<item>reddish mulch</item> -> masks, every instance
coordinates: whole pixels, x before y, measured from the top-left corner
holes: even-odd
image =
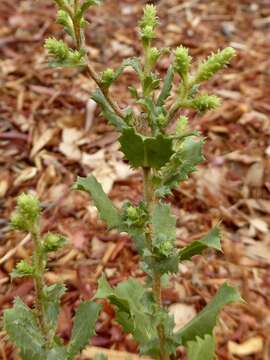
[[[156,43],[160,46],[175,47],[181,43],[189,48],[196,59],[204,57],[216,49],[231,45],[237,50],[237,56],[230,67],[207,85],[206,89],[222,97],[224,103],[218,110],[201,117],[190,114],[193,127],[201,130],[208,140],[205,147],[206,161],[188,182],[183,183],[170,199],[178,219],[178,244],[183,245],[205,233],[217,221],[222,220],[224,254],[209,253],[207,257],[198,257],[194,263],[183,264],[179,275],[173,278],[171,287],[163,292],[164,304],[184,303],[199,311],[212,297],[220,284],[226,280],[239,287],[246,304],[226,306],[216,331],[218,359],[269,360],[270,300],[270,105],[270,8],[268,0],[204,1],[160,0],[157,4],[160,17],[160,26]],[[92,171],[98,172],[108,186],[115,180],[110,195],[117,205],[126,200],[139,202],[141,191],[141,173],[129,174],[118,154],[115,132],[98,114],[88,95],[95,86],[83,73],[73,69],[55,70],[48,68],[42,44],[47,36],[64,37],[61,28],[54,23],[55,9],[51,1],[17,0],[1,0],[0,5],[0,256],[0,297],[1,311],[10,306],[14,296],[21,296],[30,306],[33,302],[32,283],[27,280],[10,281],[9,273],[19,259],[26,258],[31,254],[31,246],[28,240],[7,256],[23,238],[23,234],[10,232],[8,222],[18,194],[29,189],[36,191],[44,206],[43,231],[54,230],[65,233],[72,243],[51,258],[47,278],[48,283],[65,280],[69,292],[63,297],[58,333],[65,338],[69,338],[74,310],[80,299],[89,298],[95,293],[97,276],[104,270],[111,282],[115,284],[131,275],[138,277],[144,276],[138,268],[138,257],[129,238],[108,231],[99,220],[86,195],[69,190],[77,175],[85,175]],[[123,0],[106,3],[90,12],[86,37],[91,59],[97,70],[116,66],[126,57],[139,55],[141,48],[137,38],[136,26],[144,1]],[[106,304],[97,326],[97,334],[93,340],[94,345],[136,352],[136,345],[113,320],[113,310]],[[240,357],[234,355],[228,341],[242,344],[247,340],[260,338],[264,341],[262,347]],[[123,108],[130,100],[125,88],[135,80],[133,72],[127,72],[113,89]],[[4,341],[0,347],[3,359],[16,359],[13,346]],[[166,58],[159,63],[159,72],[164,73],[168,65]],[[98,152],[97,158],[88,155]]]

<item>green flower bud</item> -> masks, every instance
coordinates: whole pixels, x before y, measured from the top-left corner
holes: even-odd
[[[71,20],[69,16],[66,12],[67,11],[62,10],[58,10],[57,15],[57,23],[66,27],[71,27],[69,26],[73,24],[72,23]]]
[[[26,277],[30,277],[34,275],[34,267],[29,264],[24,260],[23,260],[18,263],[17,263],[16,267],[11,273],[11,278]]]
[[[38,219],[41,210],[40,203],[36,196],[29,194],[23,193],[18,197],[17,204],[17,209],[18,213],[22,215],[22,217],[29,221],[33,223]]]
[[[109,68],[107,69],[101,74],[101,78],[102,84],[106,86],[107,87],[109,87],[113,81],[115,77],[115,73],[113,69]]]
[[[194,99],[191,103],[191,107],[195,108],[196,109],[201,112],[205,112],[208,110],[214,109],[218,107],[218,105],[219,107],[221,102],[219,97],[213,95],[203,94]]]
[[[180,117],[176,125],[176,135],[181,135],[187,132],[188,124],[188,118],[185,116],[180,116]]]
[[[165,241],[160,244],[160,248],[159,249],[162,254],[166,256],[169,256],[171,253],[173,249],[173,245],[171,241],[167,240]]]
[[[58,59],[64,61],[62,60],[66,60],[69,54],[69,49],[67,45],[61,40],[58,40],[54,38],[50,38],[46,39],[44,47],[48,50],[49,54],[54,56]]]
[[[67,59],[70,63],[72,65],[82,65],[82,61],[85,55],[85,51],[84,49],[78,50],[80,51],[76,50],[73,51],[69,49],[68,57]]]
[[[146,5],[144,9],[144,14],[140,22],[139,23],[140,31],[140,35],[142,39],[144,47],[148,46],[151,40],[154,38],[155,34],[154,30],[158,22],[158,20],[156,14],[156,7],[153,5]]]
[[[148,56],[149,56],[149,64],[152,68],[153,67],[155,66],[160,55],[160,51],[157,48],[153,47],[154,48],[150,48]]]
[[[49,252],[55,251],[57,250],[66,244],[67,242],[66,238],[61,235],[52,233],[47,233],[49,234],[46,234],[43,240],[43,247],[44,251],[48,253]]]
[[[205,81],[209,79],[218,71],[227,66],[235,55],[235,51],[232,47],[228,47],[223,50],[211,55],[203,62],[199,65],[197,72],[195,75],[195,78],[194,83],[199,83]]]
[[[127,209],[127,214],[128,218],[133,219],[131,220],[136,220],[138,217],[138,212],[136,208],[131,206],[130,205]]]
[[[185,78],[188,74],[192,58],[193,57],[189,56],[189,52],[188,49],[182,46],[178,47],[177,47],[175,51],[174,68],[177,73],[182,77]]]
[[[142,18],[139,24],[140,25],[140,29],[143,29],[148,26],[154,29],[158,23],[158,21],[156,7],[153,5],[152,5],[149,4],[144,7],[144,13]]]
[[[148,42],[154,38],[155,32],[154,34],[154,30],[151,26],[147,26],[143,28],[140,33],[141,37],[144,42]]]
[[[167,123],[167,119],[168,120],[166,116],[165,115],[161,113],[162,114],[159,114],[157,118],[157,122],[160,127],[164,127]]]
[[[11,217],[10,224],[13,229],[18,230],[27,231],[31,229],[29,229],[29,225],[28,223],[19,212],[17,212],[17,211],[13,213]]]

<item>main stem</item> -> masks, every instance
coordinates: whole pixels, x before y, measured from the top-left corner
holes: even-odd
[[[143,173],[144,195],[144,201],[150,214],[152,213],[154,204],[154,195],[151,176],[151,169],[147,167],[148,168],[143,168]],[[157,305],[158,310],[162,310],[161,287],[161,275],[152,268],[153,275],[152,284],[152,289],[155,301]],[[158,336],[159,340],[160,356],[160,360],[170,360],[169,354],[167,353],[165,345],[165,330],[163,324],[159,324],[157,327]],[[147,246],[152,253],[153,244],[152,237],[152,229],[150,224],[147,228],[146,234]]]
[[[38,321],[42,332],[47,341],[49,341],[49,333],[45,318],[45,312],[43,304],[43,299],[44,277],[44,260],[41,241],[40,240],[40,236],[37,224],[33,230],[32,235],[34,245],[33,260],[35,271],[34,279],[35,291],[35,306],[36,308]]]

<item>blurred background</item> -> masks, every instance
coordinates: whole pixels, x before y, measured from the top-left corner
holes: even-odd
[[[181,274],[172,278],[169,288],[163,291],[163,300],[175,317],[179,328],[204,307],[225,280],[239,287],[246,304],[228,306],[223,312],[216,330],[218,359],[269,360],[270,323],[270,100],[270,0],[161,0],[156,2],[160,21],[156,45],[164,47],[186,46],[197,61],[219,48],[232,45],[238,53],[231,66],[208,83],[207,89],[223,99],[222,107],[202,117],[191,115],[192,127],[200,130],[208,139],[205,148],[205,162],[188,182],[182,183],[170,199],[177,219],[177,242],[180,247],[199,237],[218,221],[222,220],[224,254],[209,253],[207,258],[199,257],[193,262],[181,265]],[[142,188],[141,173],[130,170],[118,151],[117,134],[99,114],[99,110],[88,95],[96,86],[78,69],[48,69],[43,43],[45,38],[51,36],[61,39],[65,36],[60,26],[54,23],[56,11],[52,0],[0,0],[0,307],[1,311],[10,306],[14,297],[20,295],[29,306],[33,303],[33,283],[26,279],[19,279],[11,283],[9,274],[18,260],[26,258],[32,253],[29,238],[9,230],[8,221],[18,194],[23,191],[34,190],[45,208],[42,224],[43,231],[55,231],[65,234],[71,243],[51,258],[46,281],[50,283],[65,281],[68,291],[63,297],[58,331],[64,338],[69,339],[74,310],[81,299],[91,298],[95,291],[98,277],[104,270],[112,285],[130,276],[143,277],[138,265],[138,256],[129,237],[105,229],[87,195],[70,189],[77,175],[94,174],[117,206],[127,200],[139,202]],[[96,70],[118,66],[125,57],[139,56],[141,49],[136,28],[145,0],[106,0],[102,6],[89,12],[86,39],[91,60]],[[114,311],[109,305],[105,305],[92,344],[84,354],[85,360],[90,358],[96,346],[136,354],[136,345],[114,321]],[[136,81],[134,74],[128,70],[114,88],[114,92],[123,108],[128,104],[127,86]],[[5,333],[1,330],[0,359],[19,359],[14,348],[5,341]],[[159,72],[164,75],[170,60],[165,57],[158,65]],[[125,359],[125,353],[111,353],[111,359]],[[180,350],[177,358],[185,359]]]

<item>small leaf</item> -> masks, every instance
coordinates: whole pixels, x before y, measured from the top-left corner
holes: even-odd
[[[53,338],[55,334],[58,317],[60,305],[60,300],[61,296],[65,293],[65,286],[62,284],[55,284],[44,288],[43,293],[43,304],[45,313],[45,317],[46,323],[50,331],[50,335],[52,339]]]
[[[161,203],[154,208],[152,217],[153,233],[153,246],[159,249],[160,253],[165,256],[171,255],[174,247],[174,243],[176,238],[176,218],[173,216],[171,214],[169,205]]]
[[[147,294],[145,288],[135,279],[131,278],[126,281],[121,283],[114,288],[111,287],[103,275],[99,280],[98,290],[95,297],[98,299],[103,298],[108,298],[111,303],[116,306],[117,321],[123,326],[124,331],[133,335],[134,339],[141,344],[145,344],[153,338],[157,336],[155,319],[147,312],[147,308],[151,307],[151,305],[147,304]]]
[[[179,182],[187,180],[190,173],[194,172],[196,169],[196,165],[197,165],[204,160],[203,156],[202,151],[204,140],[194,141],[191,137],[187,137],[181,146],[181,148],[171,157],[169,162],[161,169],[158,177],[156,181],[157,182],[156,187],[156,195],[160,197],[170,194],[171,190],[175,188],[179,185]]]
[[[86,301],[81,303],[76,313],[70,342],[68,346],[68,360],[72,359],[83,350],[83,349],[88,343],[90,339],[95,333],[95,325],[102,306],[91,301]]]
[[[189,260],[195,255],[201,254],[204,249],[209,248],[213,248],[219,251],[222,251],[220,240],[221,236],[220,230],[218,227],[214,227],[207,235],[200,240],[195,241],[181,250],[179,254],[179,257],[180,261]]]
[[[16,278],[25,277],[31,277],[34,275],[34,271],[35,271],[33,266],[29,264],[28,263],[26,260],[21,260],[20,262],[16,264],[16,268],[12,270],[11,274],[10,274],[12,279]]]
[[[164,81],[162,89],[157,101],[157,105],[159,106],[163,106],[166,99],[170,96],[174,74],[174,70],[172,65],[170,65],[167,71],[167,73],[164,79]]]
[[[16,298],[14,304],[13,308],[4,311],[4,327],[8,335],[10,340],[16,344],[16,345],[21,351],[22,358],[25,360],[43,360],[46,358],[45,353],[45,340],[42,335],[40,330],[35,316],[31,309],[24,304],[20,298]]]
[[[111,201],[107,196],[103,190],[101,185],[98,182],[94,176],[90,176],[85,178],[82,177],[78,177],[76,182],[73,188],[79,190],[85,191],[90,194],[99,212],[101,219],[107,222],[108,226],[111,228],[117,228],[120,226],[121,220],[120,216],[116,208]]]
[[[108,358],[105,354],[101,353],[96,354],[93,358],[93,360],[108,360]]]
[[[213,336],[207,335],[203,338],[203,339],[198,337],[193,341],[188,342],[187,345],[187,360],[213,360],[215,356],[215,341]]]
[[[102,114],[108,121],[111,124],[117,128],[117,130],[121,131],[125,128],[127,127],[126,123],[117,115],[111,107],[107,100],[99,88],[92,94],[91,98],[100,106],[102,110]]]
[[[125,128],[119,140],[121,145],[121,149],[132,166],[136,168],[141,166],[148,167],[152,167],[158,169],[164,165],[170,158],[173,152],[172,147],[172,139],[166,136],[160,134],[156,137],[145,137],[140,134],[136,133],[133,128]]]
[[[234,302],[238,302],[242,300],[237,290],[225,283],[220,288],[215,296],[212,300],[199,314],[180,330],[175,334],[180,344],[186,346],[187,342],[192,341],[198,337],[203,338],[206,334],[212,335],[214,327],[215,327],[219,311],[227,304]]]
[[[66,347],[62,346],[56,346],[58,347],[54,347],[48,351],[47,357],[46,360],[67,360],[67,351]]]
[[[124,67],[128,67],[128,66],[132,67],[137,74],[140,80],[143,76],[143,73],[140,60],[139,58],[133,57],[134,58],[129,58],[124,60],[122,66]]]

